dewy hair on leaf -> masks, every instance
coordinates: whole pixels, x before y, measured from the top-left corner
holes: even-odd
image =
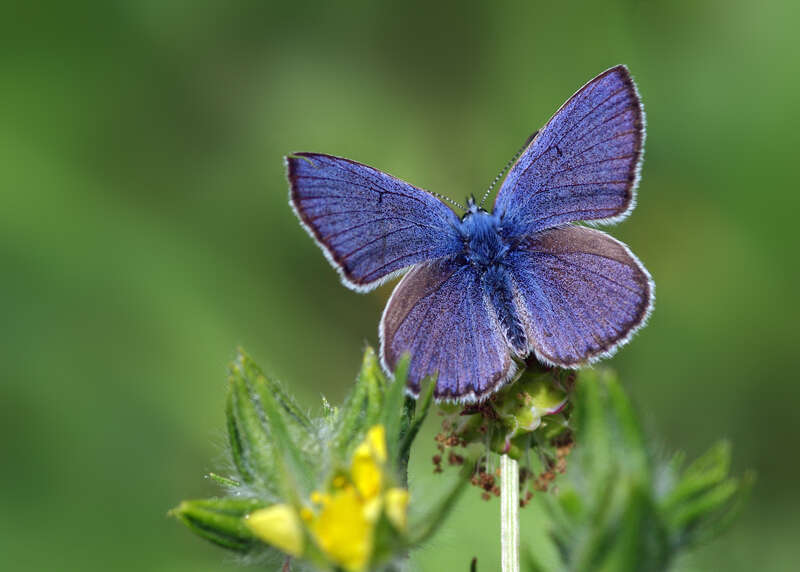
[[[417,396],[422,378],[437,375],[435,396],[439,399],[467,402],[484,400],[515,375],[518,363],[531,355],[548,365],[574,369],[615,353],[645,322],[653,307],[654,285],[647,270],[624,244],[600,231],[573,223],[615,224],[625,218],[634,207],[645,136],[644,115],[639,95],[627,68],[618,65],[597,76],[570,98],[532,139],[508,172],[490,213],[469,199],[467,211],[460,217],[434,195],[365,165],[327,154],[298,153],[286,158],[292,208],[349,288],[363,293],[410,268],[393,292],[380,321],[381,361],[387,371],[394,371],[402,354],[411,353],[407,391]]]

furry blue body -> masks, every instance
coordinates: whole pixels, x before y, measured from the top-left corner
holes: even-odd
[[[462,219],[458,230],[463,239],[464,248],[463,255],[465,262],[472,266],[479,278],[480,284],[499,323],[502,327],[509,343],[517,356],[524,356],[527,352],[527,342],[522,323],[514,303],[514,292],[512,279],[508,266],[508,254],[512,247],[512,242],[503,237],[500,218],[497,214],[488,212],[480,208],[470,198],[467,212]],[[505,229],[512,238],[516,234],[513,230]]]

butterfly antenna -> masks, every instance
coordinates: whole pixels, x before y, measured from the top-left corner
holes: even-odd
[[[528,137],[523,145],[507,163],[494,179],[487,190],[485,192],[481,200],[480,205],[482,207],[484,203],[498,182],[502,179],[505,174],[521,155],[538,133],[538,130]]]
[[[464,206],[457,202],[445,196],[439,194],[435,192],[429,191],[430,193],[441,200],[461,209],[462,210],[467,210]]]

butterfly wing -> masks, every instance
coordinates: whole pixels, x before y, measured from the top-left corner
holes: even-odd
[[[451,209],[433,195],[371,167],[345,159],[321,154],[299,153],[286,159],[290,186],[290,203],[301,221],[323,250],[332,264],[339,272],[345,285],[357,291],[368,291],[396,273],[420,261],[451,255],[461,246],[456,228],[460,220]]]
[[[578,367],[601,357],[607,357],[623,344],[644,324],[652,309],[654,292],[654,285],[647,270],[625,245],[600,231],[580,226],[570,225],[565,227],[546,230],[536,234],[510,255],[509,260],[516,291],[517,304],[531,349],[541,361],[563,367]]]
[[[477,272],[471,267],[454,258],[426,262],[413,268],[396,287],[385,310],[380,324],[381,356],[385,368],[393,370],[399,358],[406,352],[410,352],[411,360],[408,376],[408,389],[415,394],[419,394],[420,382],[424,377],[438,374],[434,395],[440,399],[474,401],[491,393],[495,388],[513,375],[515,367],[496,317],[490,312]]]
[[[643,150],[644,134],[644,116],[638,93],[627,68],[618,65],[594,78],[569,99],[538,133],[511,169],[498,193],[494,209],[501,215],[505,227],[511,229],[513,234],[527,234],[573,221],[617,222],[626,216],[634,205],[634,195]]]

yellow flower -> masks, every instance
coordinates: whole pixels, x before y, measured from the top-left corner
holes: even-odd
[[[293,556],[300,556],[303,551],[303,534],[297,514],[293,508],[285,504],[278,504],[258,510],[250,514],[246,521],[247,525],[255,535],[265,542]]]
[[[321,549],[335,562],[349,571],[360,571],[365,567],[371,554],[373,537],[372,532],[374,522],[368,519],[363,500],[353,487],[347,487],[326,497],[320,514],[310,525],[311,530]]]
[[[383,425],[377,425],[368,430],[365,440],[356,447],[351,462],[349,473],[339,474],[332,481],[328,492],[313,491],[310,496],[311,507],[301,507],[299,514],[289,505],[277,505],[256,511],[249,516],[248,525],[259,538],[291,555],[300,556],[303,552],[303,532],[301,527],[304,523],[317,546],[330,561],[348,572],[363,572],[370,563],[373,554],[374,530],[382,511],[397,531],[405,533],[407,526],[408,491],[399,487],[385,490],[385,464],[388,458],[385,431]]]

